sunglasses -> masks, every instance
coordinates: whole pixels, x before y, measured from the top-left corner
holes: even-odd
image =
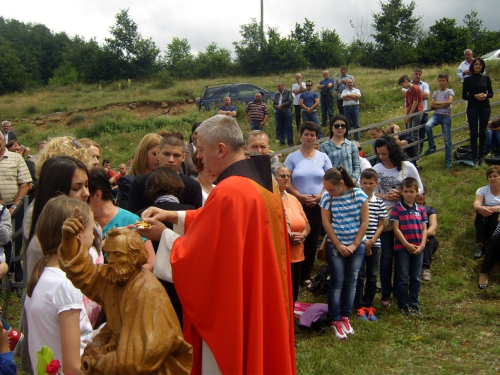
[[[306,83],[306,87],[312,87],[312,85],[307,85]]]
[[[347,127],[347,125],[345,124],[339,124],[335,123],[334,125],[333,123],[333,127],[336,129],[343,128],[341,129],[346,129]]]

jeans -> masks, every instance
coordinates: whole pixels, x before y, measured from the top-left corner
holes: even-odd
[[[404,250],[395,251],[395,269],[398,271],[395,273],[394,292],[397,299],[399,309],[400,308],[404,308],[409,306],[414,307],[418,307],[419,302],[418,298],[421,282],[421,278],[423,258],[423,252],[417,255],[410,254],[405,248]]]
[[[349,131],[350,131],[354,129],[359,129],[359,105],[353,105],[349,106],[345,106],[344,109],[344,114],[348,121]],[[355,140],[359,142],[359,132],[356,132],[354,135]]]
[[[299,129],[301,122],[301,113],[302,107],[301,109],[300,105],[294,105],[295,111],[295,119],[296,123],[297,131],[299,131]]]
[[[277,139],[279,140],[281,145],[285,145],[285,135],[286,135],[288,146],[294,146],[293,138],[292,115],[291,111],[282,110],[277,112],[276,118],[277,120],[277,129],[278,135]]]
[[[435,236],[431,236],[427,238],[428,241],[423,252],[424,256],[422,268],[425,269],[430,269],[431,267],[432,259],[435,252],[437,251],[439,244]]]
[[[337,99],[337,105],[339,114],[340,114],[344,115],[344,111],[343,100],[341,99]]]
[[[435,149],[436,147],[434,139],[433,134],[432,128],[438,125],[441,125],[445,144],[445,161],[447,166],[451,165],[452,157],[452,149],[451,126],[451,118],[448,116],[438,114],[434,114],[431,118],[425,125],[425,130],[428,140],[429,149]]]
[[[419,130],[419,139],[422,140],[425,138],[426,133],[425,126],[422,126]],[[424,113],[422,116],[420,123],[420,125],[425,125],[428,121],[428,113]],[[423,143],[420,143],[419,146],[420,154],[422,151],[423,147]]]
[[[316,253],[318,246],[318,238],[320,231],[322,227],[321,212],[320,206],[316,205],[312,207],[308,207],[304,205],[302,205],[305,214],[310,226],[311,230],[304,242],[304,253],[305,259],[302,263],[301,281],[311,280],[311,273],[316,257]]]
[[[356,290],[356,285],[359,271],[363,262],[365,251],[365,246],[362,242],[351,256],[343,257],[334,247],[330,241],[327,245],[327,259],[330,276],[330,281],[328,293],[328,316],[331,321],[339,321],[344,316],[349,317],[353,306]]]
[[[500,153],[500,131],[493,131],[489,129],[487,130],[486,141],[486,147],[485,154],[488,154],[492,150],[494,154],[496,154]]]
[[[304,122],[306,121],[310,121],[320,125],[318,117],[317,112],[315,111],[311,113],[306,113],[308,112],[304,111],[302,113],[302,118]]]
[[[322,122],[321,126],[327,126],[327,115],[329,120],[334,116],[333,107],[333,98],[327,95],[321,95],[320,98],[320,102],[322,114]]]
[[[394,231],[388,231],[384,232],[380,235],[381,245],[380,272],[381,290],[382,294],[390,294],[392,291],[392,274],[394,251]]]
[[[466,110],[470,133],[471,147],[472,155],[474,160],[478,160],[484,156],[486,140],[487,127],[491,111],[491,107],[474,107],[468,106],[467,111]],[[479,151],[478,148],[478,137],[479,139]]]
[[[356,308],[363,307],[373,307],[373,301],[377,291],[377,287],[376,285],[379,267],[380,247],[372,247],[372,255],[368,256],[365,255],[362,265],[359,272],[356,290],[355,305]]]
[[[412,129],[414,130],[411,131],[410,134],[412,138],[412,142],[415,142],[420,140],[419,133],[419,129],[415,129],[412,128],[415,128],[419,126],[420,126],[421,118],[422,118],[422,114],[410,118],[410,122],[406,122],[406,129]],[[420,149],[419,145],[415,145],[417,146],[413,146],[415,154],[416,155],[418,155]]]
[[[251,130],[264,130],[264,129],[260,127],[260,123],[262,122],[256,121],[251,121]]]

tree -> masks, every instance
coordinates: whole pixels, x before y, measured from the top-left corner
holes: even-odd
[[[4,38],[0,36],[0,94],[4,94],[10,92],[22,90],[29,77],[17,54],[16,50],[13,49],[8,41]]]
[[[167,68],[173,76],[183,78],[188,78],[192,77],[193,71],[193,56],[191,52],[191,46],[186,38],[181,39],[174,36],[171,43],[168,44],[166,48],[165,60],[165,64]]]
[[[119,64],[121,78],[131,78],[145,76],[154,73],[157,69],[157,59],[160,51],[156,46],[152,39],[143,39],[141,35],[138,31],[138,26],[129,16],[129,9],[122,9],[115,17],[116,21],[115,25],[110,28],[110,32],[114,38],[105,38],[106,44],[105,49],[116,57],[121,63]]]
[[[463,27],[456,26],[456,20],[445,17],[438,21],[431,27],[428,35],[420,40],[417,48],[419,52],[418,61],[423,65],[440,65],[448,63],[453,63],[459,60],[463,57],[463,50],[465,49],[469,39],[468,31]]]
[[[223,76],[227,74],[231,67],[231,55],[230,51],[224,48],[219,48],[215,42],[212,42],[206,47],[205,52],[200,52],[196,57],[194,65],[194,73],[196,77],[202,78],[206,77],[213,78]]]
[[[233,42],[233,43],[237,57],[236,61],[238,62],[243,72],[252,75],[263,73],[267,71],[267,67],[263,65],[265,59],[264,52],[267,42],[261,38],[260,26],[257,22],[255,18],[253,18],[251,23],[240,26],[240,33],[243,39],[239,42]]]
[[[386,2],[380,1],[379,3],[382,9],[380,13],[373,14],[374,22],[372,25],[376,32],[373,36],[375,40],[376,47],[374,56],[372,56],[373,66],[380,67],[393,68],[415,62],[417,56],[415,48],[422,34],[422,30],[419,22],[422,17],[413,17],[413,12],[416,6],[413,0],[408,5],[404,5],[402,0],[389,0]]]

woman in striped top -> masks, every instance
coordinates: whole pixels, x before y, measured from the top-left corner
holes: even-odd
[[[369,221],[368,197],[361,189],[355,188],[355,184],[344,167],[340,166],[336,168],[331,168],[325,173],[323,183],[326,191],[323,195],[320,202],[323,226],[328,237],[327,254],[327,259],[330,275],[330,282],[328,296],[329,317],[331,321],[332,330],[338,338],[345,339],[347,334],[354,333],[349,321],[355,295],[358,273],[364,259],[365,249],[364,243],[366,239],[365,235]]]

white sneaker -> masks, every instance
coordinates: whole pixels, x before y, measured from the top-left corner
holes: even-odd
[[[341,326],[343,331],[346,335],[349,334],[354,334],[354,331],[351,325],[350,326],[349,318],[344,316],[345,317],[341,317]]]
[[[347,339],[347,335],[344,332],[342,326],[341,321],[332,321],[331,324],[331,328],[333,333],[335,333],[336,337],[342,340],[345,339]]]

